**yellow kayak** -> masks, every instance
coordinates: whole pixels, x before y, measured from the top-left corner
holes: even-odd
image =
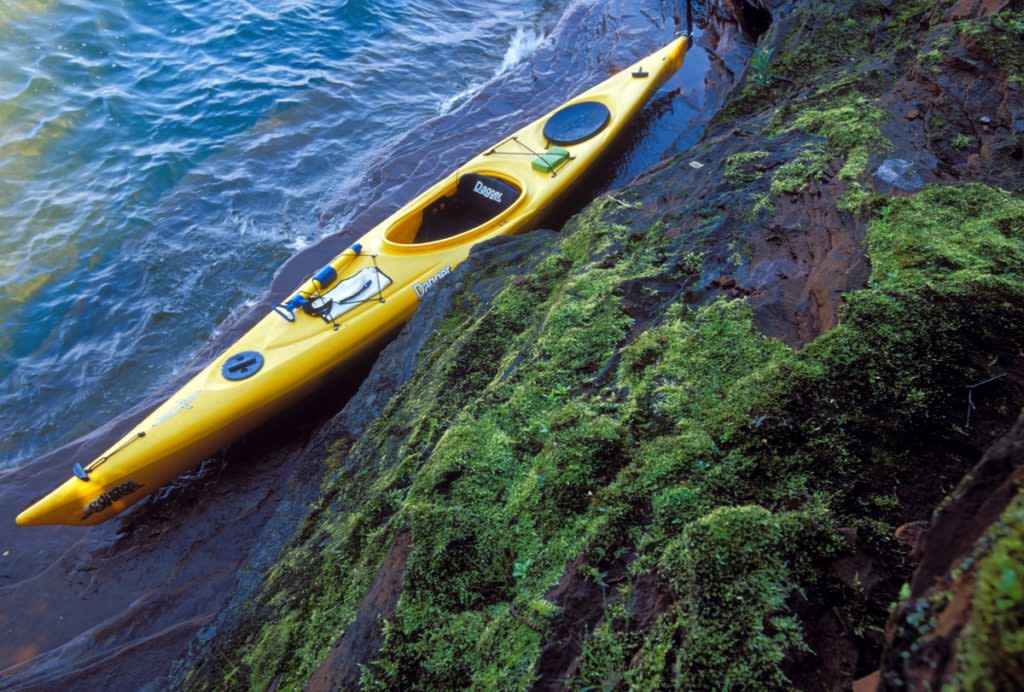
[[[476,157],[418,196],[332,261],[126,435],[87,465],[74,464],[71,478],[17,516],[18,525],[91,525],[110,519],[306,395],[348,361],[383,340],[411,316],[421,300],[465,258],[473,246],[495,236],[518,233],[536,227],[547,211],[608,147],[649,98],[681,65],[691,39],[683,37],[580,95]]]

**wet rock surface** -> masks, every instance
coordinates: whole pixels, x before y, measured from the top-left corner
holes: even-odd
[[[694,303],[719,295],[750,296],[758,325],[765,333],[799,347],[836,324],[844,293],[865,285],[868,269],[862,245],[865,227],[863,219],[837,211],[836,200],[847,190],[834,169],[825,172],[821,180],[812,181],[807,188],[782,200],[767,219],[749,219],[746,199],[751,189],[735,190],[725,174],[726,161],[734,154],[762,146],[773,146],[779,153],[760,162],[766,171],[781,165],[787,155],[800,149],[805,137],[770,142],[756,137],[740,138],[734,129],[706,139],[703,145],[705,166],[698,170],[680,166],[666,166],[640,177],[630,189],[641,208],[635,213],[624,211],[618,215],[637,229],[661,220],[669,229],[700,222],[706,230],[687,250],[703,257],[702,283],[691,290]]]
[[[496,536],[478,537],[493,518],[464,507],[462,489],[482,474],[479,491],[502,507],[501,457],[479,470],[470,461],[489,446],[463,449],[461,465],[446,457],[460,420],[501,408],[501,387],[530,378],[529,346],[496,371],[479,362],[459,374],[476,382],[451,402],[438,402],[440,431],[412,398],[447,382],[450,350],[469,347],[450,335],[425,345],[408,386],[390,401],[388,411],[416,418],[407,425],[370,423],[351,451],[338,454],[343,475],[324,496],[351,521],[367,521],[366,532],[390,537],[371,549],[353,535],[334,543],[330,521],[320,509],[288,549],[282,564],[311,551],[323,575],[349,569],[369,584],[342,594],[300,580],[293,586],[269,585],[208,648],[199,647],[185,665],[200,689],[225,681],[221,659],[280,635],[321,642],[300,664],[266,650],[248,660],[250,680],[312,681],[328,687],[356,683],[354,665],[364,665],[361,685],[486,685],[494,659],[527,649],[514,674],[539,689],[660,683],[701,689],[703,669],[750,675],[742,684],[760,688],[846,689],[857,679],[865,689],[887,643],[880,630],[902,583],[929,551],[919,537],[933,509],[990,442],[1004,432],[1024,400],[1013,337],[975,340],[971,329],[954,337],[946,333],[954,308],[915,336],[913,311],[957,301],[956,292],[927,297],[878,331],[847,302],[873,275],[866,237],[893,199],[910,198],[933,182],[955,182],[933,145],[915,134],[931,110],[895,97],[907,75],[908,45],[926,47],[945,20],[922,6],[907,16],[882,3],[848,3],[832,11],[812,2],[749,5],[775,14],[771,24],[733,2],[714,5],[706,35],[716,46],[753,43],[740,26],[754,26],[774,51],[838,30],[846,41],[844,16],[880,23],[878,43],[856,44],[856,79],[870,80],[876,100],[814,101],[845,64],[827,57],[771,80],[778,93],[739,92],[698,143],[615,191],[570,224],[586,259],[580,280],[614,269],[631,253],[654,252],[656,271],[620,279],[608,296],[628,319],[624,345],[586,363],[580,383],[544,394],[551,401],[612,411],[636,395],[622,373],[657,361],[674,342],[650,335],[669,328],[680,303],[704,316],[723,300],[744,303],[761,334],[779,338],[838,379],[793,383],[784,405],[740,424],[743,456],[778,448],[788,464],[811,453],[815,479],[848,472],[837,459],[851,453],[864,467],[837,481],[835,514],[852,522],[831,529],[824,549],[811,536],[828,521],[808,509],[797,547],[772,542],[790,519],[785,509],[806,500],[810,489],[766,499],[760,487],[774,482],[766,467],[733,466],[729,504],[698,518],[668,501],[694,502],[693,473],[654,497],[631,498],[628,511],[599,489],[634,459],[611,439],[584,449],[598,476],[584,495],[560,495],[566,522],[595,495],[592,522],[601,524],[601,512],[622,512],[635,531],[601,535],[555,566],[557,577],[533,601],[513,595],[539,566],[507,547]],[[475,331],[495,318],[490,296],[533,291],[537,274],[553,262],[569,265],[565,245],[548,259],[528,251],[534,269],[511,263],[480,299],[464,305],[465,285],[440,299],[435,320],[473,326],[472,338],[490,345],[496,359],[505,351]],[[895,421],[923,383],[963,395],[961,367],[974,372],[986,358],[1010,369],[1011,376],[989,395],[965,435],[952,432],[964,402],[943,393],[916,424]],[[348,612],[336,630],[278,626],[257,612],[286,595],[302,593],[298,613]],[[666,381],[743,357],[749,345],[737,334],[707,363],[660,374]],[[1017,190],[1001,160],[979,160],[965,177]],[[674,421],[653,403],[643,424],[630,420],[636,446]],[[873,389],[879,381],[899,380],[908,362],[929,367],[942,360],[906,392]],[[816,361],[858,329],[868,331],[862,351]],[[786,640],[791,617],[802,637],[770,664],[757,661],[759,653]],[[566,490],[546,470],[524,485],[538,498]],[[370,476],[389,482],[385,509],[363,482],[370,459],[380,459]],[[590,213],[615,230],[615,239],[592,249]],[[518,451],[526,459],[559,454],[536,440]],[[779,596],[762,579],[798,580],[802,587]],[[373,613],[384,615],[390,628],[382,638],[365,624]],[[768,576],[748,572],[784,553],[789,557]],[[521,515],[500,524],[511,537],[535,517]],[[956,356],[926,351],[934,337],[956,347]],[[396,560],[397,536],[411,529],[411,549]],[[715,61],[712,74],[741,74],[744,66]],[[832,450],[830,435],[840,428],[853,438]],[[1000,7],[981,5],[959,12],[999,12]],[[445,588],[468,590],[455,605]],[[878,355],[895,343],[911,351]],[[956,91],[967,77],[952,77],[947,88]],[[871,297],[899,290],[895,287],[865,291]],[[543,324],[522,328],[541,339]],[[758,616],[759,599],[777,599]],[[592,418],[570,424],[589,432]],[[383,369],[370,378],[383,385],[388,376]],[[736,444],[733,428],[718,444]],[[326,565],[339,552],[345,568]],[[451,642],[433,639],[441,626]],[[563,431],[568,447],[581,442]],[[958,166],[968,154],[953,152]]]
[[[903,159],[891,158],[883,161],[874,174],[876,185],[880,191],[890,194],[897,192],[912,193],[920,191],[924,186],[924,179],[916,169],[914,162]]]
[[[924,535],[920,552],[921,560],[910,583],[909,596],[894,613],[886,630],[886,647],[876,685],[865,685],[865,689],[899,689],[922,690],[946,685],[966,673],[996,689],[1010,689],[1020,684],[1020,658],[1015,656],[986,663],[1000,667],[978,671],[962,670],[975,661],[963,656],[966,640],[980,638],[973,621],[991,616],[983,610],[986,606],[976,594],[985,576],[978,567],[993,551],[993,530],[1006,520],[1007,512],[1024,486],[1024,421],[1022,417],[1009,432],[990,447],[982,458],[951,494],[950,501],[938,510]],[[1011,631],[1000,631],[994,636],[1013,637]],[[992,641],[983,643],[990,647],[999,645]]]

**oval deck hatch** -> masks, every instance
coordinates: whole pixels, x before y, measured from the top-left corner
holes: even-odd
[[[604,104],[593,101],[585,101],[568,106],[560,110],[551,116],[545,124],[543,132],[545,138],[551,143],[566,146],[576,144],[594,136],[603,130],[611,120],[611,112]]]

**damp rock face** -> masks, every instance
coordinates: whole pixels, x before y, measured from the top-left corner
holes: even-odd
[[[1024,682],[1021,665],[1023,653],[1017,641],[1024,610],[1018,587],[1022,578],[1021,561],[1024,557],[1024,510],[1019,489],[1024,485],[1024,416],[1014,427],[988,449],[984,456],[952,492],[949,501],[935,513],[930,528],[923,534],[922,558],[910,583],[909,593],[890,618],[886,630],[886,644],[878,681],[883,689],[924,689],[948,685],[965,688],[1016,689]]]
[[[559,233],[542,232],[481,247],[387,349],[346,409],[322,428],[304,456],[321,471],[308,508],[282,523],[283,549],[179,662],[170,682],[195,688],[640,687],[774,689],[975,686],[996,661],[1019,661],[1021,654],[1001,632],[1012,631],[1022,600],[1005,575],[1022,567],[1016,505],[1018,416],[1024,403],[1024,205],[1017,132],[1022,66],[1014,51],[1020,2],[782,3],[715,3],[706,15],[717,41],[760,39],[767,58],[729,67],[739,80],[698,144],[589,206]],[[1010,664],[998,684],[1017,684]]]
[[[1020,106],[1019,2],[798,2],[714,3],[703,16],[717,45],[761,39],[747,63],[715,66],[738,79],[697,144],[594,202],[561,229],[482,247],[386,351],[355,399],[320,432],[321,477],[313,500],[264,578],[222,615],[217,633],[180,660],[171,683],[196,688],[372,689],[527,688],[833,689],[956,685],[973,689],[994,661],[1021,661],[1011,638],[1024,599],[1005,575],[1023,573],[1016,502],[1018,417],[1024,404],[1024,211],[1015,123]],[[1014,663],[992,680],[1008,688],[1016,684]]]

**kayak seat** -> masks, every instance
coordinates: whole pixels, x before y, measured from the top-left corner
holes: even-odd
[[[415,243],[433,242],[457,235],[477,227],[496,217],[506,210],[518,199],[520,192],[515,186],[500,179],[487,175],[471,173],[460,177],[454,193],[440,198],[424,208],[422,222],[415,236]]]

